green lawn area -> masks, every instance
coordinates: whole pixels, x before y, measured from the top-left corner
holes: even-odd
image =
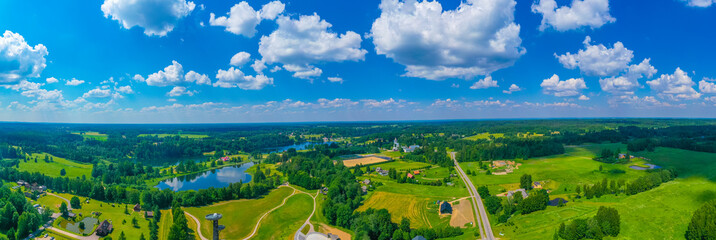
[[[621,218],[621,232],[617,238],[608,238],[606,239],[683,239],[683,235],[694,211],[705,202],[716,197],[716,183],[700,177],[684,178],[665,183],[654,189],[631,196],[622,195],[618,196],[606,195],[599,199],[570,201],[566,206],[561,208],[548,206],[546,210],[524,215],[515,215],[510,219],[516,226],[492,225],[496,236],[506,239],[551,239],[555,231],[562,222],[568,222],[576,218],[584,218],[594,216],[599,206],[610,206],[615,208],[619,211]],[[499,236],[499,232],[506,235]]]
[[[491,133],[488,132],[484,133],[480,133],[476,135],[470,136],[463,138],[465,140],[474,140],[472,141],[483,139],[490,139],[490,135],[491,136],[495,138],[500,138],[504,137],[504,134],[502,133]]]
[[[404,152],[394,151],[381,151],[381,153],[377,155],[381,155],[389,157],[395,159],[397,159],[405,155],[405,153]]]
[[[138,137],[148,137],[152,136],[161,138],[173,136],[178,136],[186,138],[197,139],[203,138],[207,138],[210,136],[203,134],[189,134],[181,133],[179,134],[139,134]]]
[[[91,216],[91,212],[99,212],[103,213],[98,218],[99,222],[106,220],[111,220],[115,230],[109,235],[114,239],[118,238],[121,232],[125,233],[127,239],[139,239],[140,234],[144,234],[145,238],[149,236],[148,220],[144,218],[144,214],[132,211],[132,206],[127,205],[129,211],[129,215],[124,213],[125,208],[125,204],[115,204],[114,208],[112,204],[96,200],[90,200],[89,204],[84,203],[87,198],[83,197],[79,197],[82,203],[82,209],[74,209],[73,212],[85,216]],[[39,203],[46,206],[56,212],[59,212],[59,208],[55,205],[61,202],[58,197],[47,195],[37,200]],[[70,199],[75,195],[59,193],[57,194],[65,198]],[[132,219],[137,218],[139,228],[132,227]],[[61,221],[62,220],[55,221],[55,226]],[[126,223],[121,222],[126,221]]]
[[[633,163],[621,164],[608,164],[602,163],[592,160],[596,152],[598,152],[603,148],[607,148],[615,150],[621,147],[621,144],[595,144],[597,145],[573,146],[567,146],[565,154],[524,160],[516,160],[517,163],[522,163],[522,165],[512,173],[505,175],[487,175],[484,173],[478,173],[470,178],[475,186],[486,185],[492,190],[501,187],[507,190],[517,189],[520,178],[523,174],[530,174],[533,181],[542,181],[549,180],[548,186],[555,192],[551,194],[573,193],[576,185],[593,184],[605,178],[612,180],[624,179],[627,180],[646,174],[645,171],[640,171],[627,168]],[[460,164],[463,170],[479,171],[479,162],[464,162]],[[625,170],[625,173],[615,174],[608,172],[613,169]],[[603,171],[598,171],[600,164],[603,168]],[[627,148],[623,147],[620,149],[624,150]]]
[[[202,221],[202,232],[204,236],[210,236],[211,231],[209,222],[203,219],[203,216],[213,213],[223,213],[221,224],[228,226],[225,230],[221,232],[221,238],[242,238],[250,234],[259,218],[267,211],[281,204],[284,198],[290,195],[293,191],[293,189],[283,187],[274,190],[264,197],[259,199],[245,199],[218,203],[210,206],[195,208],[185,208],[185,210],[198,218]]]
[[[289,239],[293,238],[294,234],[310,215],[313,209],[313,198],[305,194],[296,194],[289,198],[283,206],[268,215],[262,222],[258,230],[257,235],[254,236],[255,239]]]
[[[101,134],[103,133],[88,131],[90,132],[84,132],[74,131],[76,132],[71,132],[71,134],[79,135],[83,137],[85,140],[89,139],[101,141],[107,141],[108,137],[108,135],[106,134]]]
[[[159,239],[168,239],[169,231],[173,222],[173,218],[172,211],[170,210],[160,210],[162,218],[161,218],[159,223],[158,224],[159,228],[159,232],[158,233]],[[189,218],[188,217],[188,222],[193,222],[193,219]]]
[[[431,166],[430,164],[421,162],[409,162],[398,160],[396,161],[395,161],[384,163],[373,165],[372,164],[371,169],[376,169],[374,168],[380,167],[387,170],[387,169],[394,168],[399,171],[403,171],[408,170],[425,168]]]
[[[646,152],[648,151],[634,153],[635,156],[641,156],[650,159],[652,163],[665,168],[673,168],[678,172],[680,176],[703,176],[708,178],[713,181],[716,181],[716,154],[712,153],[690,151],[686,150],[671,148],[657,147],[654,152]]]
[[[50,155],[45,153],[41,154],[33,153],[27,162],[21,159],[19,162],[19,166],[18,171],[37,172],[53,177],[60,177],[61,168],[66,170],[66,177],[73,178],[82,176],[91,177],[92,165],[90,164],[85,164]],[[53,162],[48,163],[44,161],[45,155],[47,155],[53,158]],[[37,162],[33,161],[36,156]]]

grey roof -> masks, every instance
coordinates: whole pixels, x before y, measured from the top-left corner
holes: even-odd
[[[420,235],[417,236],[412,239],[413,240],[428,240],[426,238]]]

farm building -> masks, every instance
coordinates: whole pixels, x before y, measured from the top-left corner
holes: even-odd
[[[363,194],[367,194],[368,188],[367,190],[367,186],[361,186],[361,191],[362,189]]]
[[[154,212],[152,211],[146,211],[145,213],[145,217],[148,218],[154,218]]]
[[[141,206],[140,204],[136,204],[133,208],[134,211],[137,212],[141,211]]]
[[[363,184],[368,185],[371,183],[370,179],[365,179],[364,181],[363,179]]]
[[[409,153],[413,152],[417,149],[421,147],[418,145],[412,145],[407,147],[402,147],[403,151],[407,153]]]
[[[543,187],[541,182],[537,181],[534,182],[532,187],[536,189],[542,189]]]
[[[413,240],[428,240],[426,238],[420,235],[417,236],[412,239]]]
[[[452,214],[452,207],[449,202],[445,201],[443,201],[440,205],[440,214]]]
[[[96,234],[99,236],[106,236],[112,232],[113,228],[112,224],[106,220],[104,220],[99,226],[96,230]]]
[[[413,175],[419,175],[420,173],[420,171],[419,170],[415,170],[414,172],[413,170]]]
[[[411,178],[411,179],[415,177],[410,173],[407,173],[407,178]]]
[[[512,198],[514,194],[518,193],[518,192],[522,194],[523,199],[528,197],[528,195],[525,189],[518,189],[514,191],[510,191],[507,193],[507,197],[510,198]]]

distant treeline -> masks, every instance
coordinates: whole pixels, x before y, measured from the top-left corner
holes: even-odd
[[[668,147],[694,151],[707,152],[716,153],[716,125],[703,125],[701,126],[676,126],[660,128],[649,128],[630,126],[620,127],[613,130],[608,130],[584,132],[566,132],[559,136],[554,137],[563,143],[570,145],[577,145],[585,143],[618,142],[627,144],[627,150],[632,152],[643,151],[652,151],[657,147]]]
[[[457,158],[459,162],[481,161],[501,159],[525,159],[550,155],[561,154],[565,152],[564,146],[559,142],[551,138],[524,139],[516,138],[499,138],[492,141],[488,141],[476,144],[466,141],[462,141],[462,146],[456,146],[458,153]]]

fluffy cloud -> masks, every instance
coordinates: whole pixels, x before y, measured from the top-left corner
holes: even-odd
[[[585,95],[581,95],[578,99],[579,100],[585,101],[591,99]]]
[[[21,35],[10,31],[5,31],[2,37],[0,37],[0,83],[17,83],[27,78],[34,78],[39,76],[46,66],[46,61],[45,57],[48,53],[47,49],[43,44],[38,44],[33,47],[28,44]]]
[[[224,26],[226,31],[239,35],[243,35],[247,37],[253,37],[256,32],[256,27],[262,20],[266,19],[270,20],[275,19],[278,15],[284,11],[285,5],[279,1],[273,1],[264,5],[261,10],[257,11],[252,8],[247,2],[243,1],[232,6],[227,16],[216,17],[214,13],[210,13],[210,18],[209,22],[211,26]]]
[[[183,0],[147,0],[143,1],[133,0],[105,0],[101,7],[102,12],[106,18],[111,18],[118,21],[126,30],[136,26],[144,28],[144,34],[151,36],[166,36],[167,33],[172,31],[177,23],[183,18],[187,16],[194,10],[195,6],[194,2]]]
[[[184,95],[189,96],[193,96],[198,91],[191,91],[186,89],[188,88],[181,86],[175,86],[171,91],[167,93],[168,96],[173,97],[183,96]]]
[[[491,76],[488,76],[476,82],[469,88],[472,89],[483,89],[493,87],[499,87],[497,81],[493,80]]]
[[[65,85],[70,86],[77,86],[82,84],[86,82],[83,80],[79,80],[74,78],[70,80],[67,80],[65,84]]]
[[[656,97],[650,96],[639,97],[637,96],[617,96],[608,100],[608,104],[612,107],[617,107],[621,105],[625,105],[636,108],[658,108],[663,107],[684,106],[682,105],[673,105],[669,103],[660,101],[655,98]]]
[[[289,65],[285,65],[282,67],[288,71],[295,73],[292,76],[296,78],[307,79],[311,79],[322,75],[322,70],[319,68],[309,65],[303,66],[288,64]]]
[[[116,91],[120,93],[129,94],[133,94],[134,92],[131,86],[120,86],[122,87],[115,88],[115,92]]]
[[[343,83],[344,80],[340,77],[328,77],[328,79],[327,77],[328,81],[336,83]]]
[[[626,94],[629,95],[633,94],[635,89],[641,87],[638,81],[640,78],[645,77],[651,78],[658,71],[649,63],[650,59],[645,59],[639,64],[630,65],[626,71],[623,75],[607,78],[601,79],[599,80],[602,90],[614,94],[618,95],[622,95]]]
[[[110,97],[111,95],[111,90],[107,89],[105,89],[95,88],[83,94],[83,98],[103,98]]]
[[[268,36],[262,36],[259,45],[259,52],[263,57],[262,61],[269,64],[278,63],[283,64],[285,69],[292,71],[285,65],[290,65],[295,69],[304,72],[310,71],[313,75],[309,76],[304,73],[298,75],[312,77],[320,74],[319,69],[310,65],[322,62],[330,62],[353,61],[363,60],[367,51],[360,48],[362,39],[357,33],[350,31],[339,35],[329,31],[331,24],[322,19],[316,14],[313,15],[303,15],[296,19],[292,19],[286,16],[279,16],[277,20],[278,28]]]
[[[577,29],[586,26],[593,28],[598,28],[607,23],[611,23],[617,21],[609,14],[609,4],[608,0],[573,0],[570,6],[563,6],[558,8],[556,0],[539,0],[539,3],[534,3],[531,8],[533,13],[537,13],[542,14],[543,18],[539,30],[544,30],[551,27],[558,31],[564,31]]]
[[[588,35],[583,42],[585,49],[580,49],[577,54],[568,53],[561,55],[554,55],[565,68],[572,69],[579,68],[582,73],[593,76],[612,76],[617,74],[627,68],[633,57],[633,51],[626,49],[621,42],[615,42],[612,48],[608,48],[602,44],[596,45],[591,45],[591,39]]]
[[[553,95],[559,97],[568,97],[573,96],[580,95],[581,91],[582,90],[587,88],[585,83],[582,78],[573,78],[562,81],[558,80],[560,79],[558,75],[554,74],[551,78],[544,79],[540,86],[542,87],[545,94]]]
[[[699,83],[699,90],[701,93],[712,94],[716,94],[716,83],[712,80],[707,78],[703,78]]]
[[[170,65],[159,71],[151,74],[145,79],[139,75],[135,75],[134,79],[138,81],[143,81],[148,84],[146,85],[163,87],[168,86],[178,86],[185,85],[189,83],[195,83],[201,85],[210,85],[211,81],[208,76],[197,73],[193,71],[189,71],[188,73],[184,74],[183,66],[176,61],[172,61],[172,65]]]
[[[216,77],[218,81],[214,83],[214,87],[231,88],[238,87],[245,90],[259,90],[264,88],[265,86],[273,84],[273,78],[268,77],[264,75],[247,76],[239,69],[232,67],[227,70],[218,70]]]
[[[680,1],[686,2],[688,6],[695,7],[702,7],[704,8],[712,6],[710,5],[716,4],[716,0],[682,0]]]
[[[522,89],[518,86],[516,84],[512,84],[509,88],[508,90],[503,90],[503,93],[510,94],[514,92],[521,91]]]
[[[48,84],[56,83],[60,81],[56,78],[52,77],[49,78],[47,78],[46,81]]]
[[[646,81],[652,90],[657,92],[659,97],[671,100],[680,100],[697,99],[702,95],[692,88],[695,84],[686,72],[685,72],[678,67],[673,74],[663,74],[658,78],[651,81]]]
[[[470,78],[480,75],[486,75],[497,70],[511,66],[521,56],[527,51],[521,46],[520,26],[514,23],[515,0],[468,0],[461,3],[457,9],[444,11],[439,1],[417,1],[383,0],[380,5],[381,15],[372,25],[371,33],[377,54],[382,54],[398,63],[406,66],[406,76],[423,78],[433,80],[442,80],[448,78]]]
[[[395,100],[392,98],[384,100],[379,100],[369,99],[361,100],[364,106],[371,108],[385,108],[394,107],[401,108],[405,106],[407,104],[411,104],[413,103],[409,103],[405,100]]]
[[[250,54],[242,51],[234,55],[230,60],[230,65],[240,67],[238,66],[242,66],[247,63],[250,59]]]

